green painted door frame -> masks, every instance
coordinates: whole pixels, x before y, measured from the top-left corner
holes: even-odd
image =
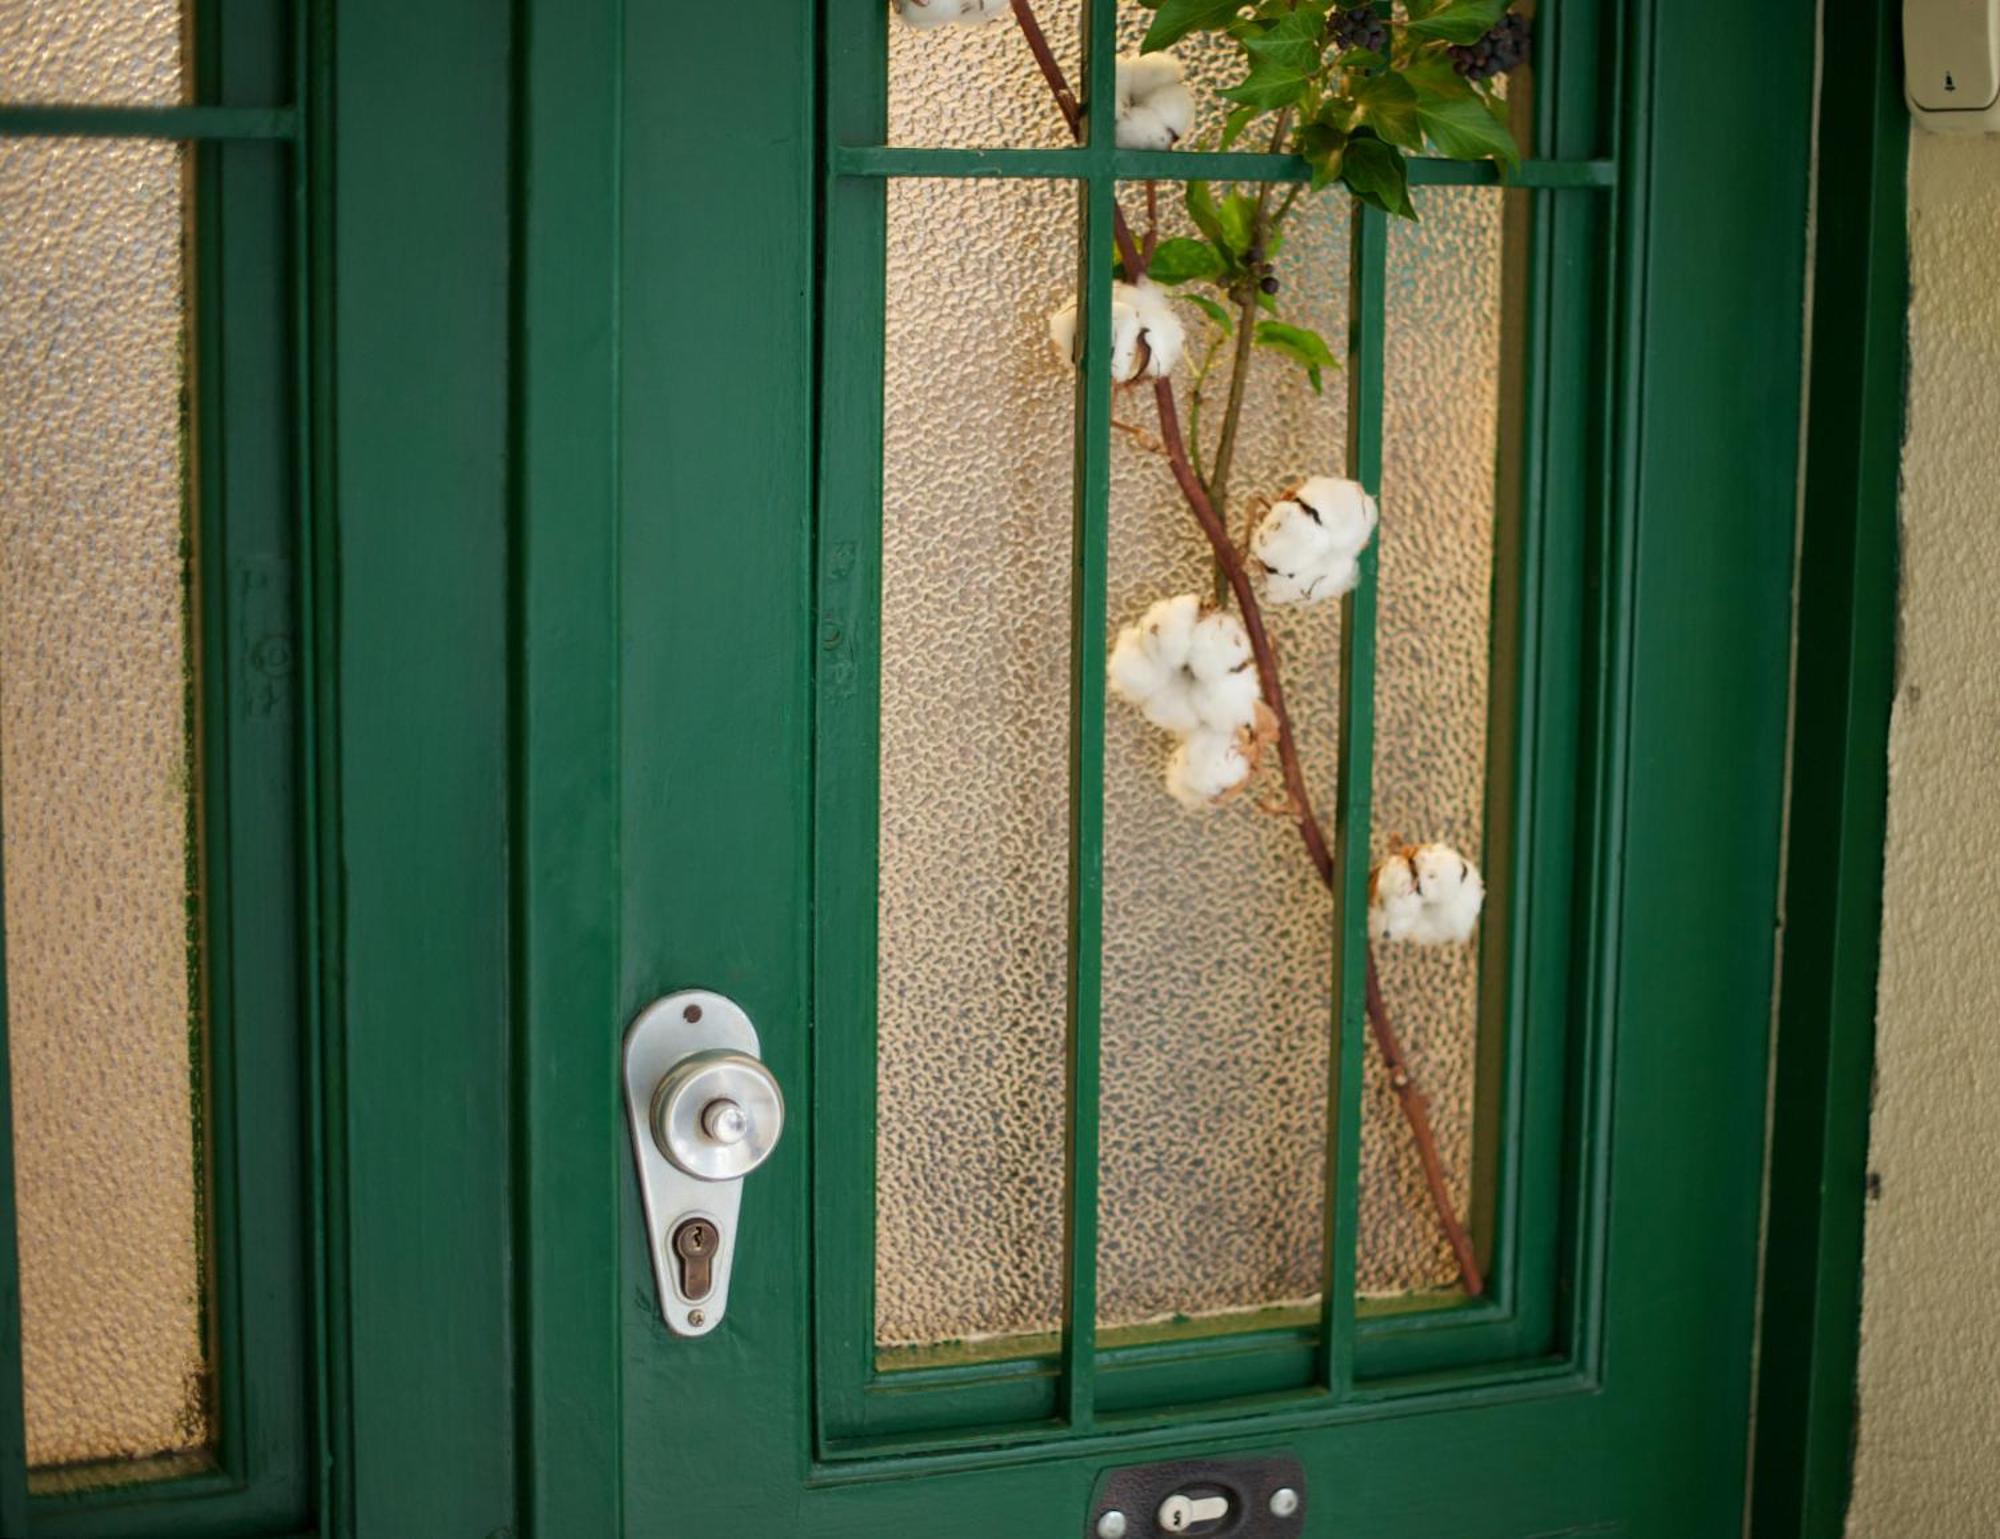
[[[1197,1449],[1295,1447],[1312,1467],[1312,1498],[1336,1535],[1729,1534],[1745,1499],[1780,816],[1789,790],[1792,832],[1753,1531],[1770,1539],[1838,1532],[1852,1354],[1859,1201],[1893,585],[1893,448],[1900,425],[1900,132],[1889,59],[1830,65],[1822,146],[1842,145],[1843,175],[1821,178],[1795,734],[1787,760],[1814,12],[1801,4],[1763,15],[1756,49],[1716,49],[1741,14],[1717,0],[1610,7],[1624,41],[1614,233],[1607,366],[1619,411],[1601,484],[1632,509],[1585,558],[1606,581],[1599,717],[1627,724],[1598,793],[1620,818],[1595,874],[1616,902],[1605,976],[1617,1055],[1584,1063],[1577,1104],[1603,1112],[1602,1226],[1577,1233],[1573,1329],[1556,1361],[1400,1399],[1102,1432],[1080,1444],[830,1451],[814,1405],[812,838],[817,465],[822,399],[820,67],[838,67],[848,0],[792,4],[748,30],[737,7],[519,0],[511,32],[470,0],[358,0],[321,13],[314,317],[326,946],[328,1239],[322,1509],[327,1533],[593,1536],[1075,1532],[1098,1469]],[[621,1028],[655,994],[698,982],[742,998],[800,1112],[782,1150],[746,1193],[745,1254],[724,1333],[691,1347],[655,1324],[618,1099]]]

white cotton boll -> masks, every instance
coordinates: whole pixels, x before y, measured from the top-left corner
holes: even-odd
[[[1064,366],[1073,366],[1076,360],[1076,329],[1078,309],[1076,301],[1072,300],[1048,315],[1047,327],[1052,349]]]
[[[1378,940],[1407,940],[1426,945],[1458,944],[1469,940],[1475,931],[1485,892],[1477,868],[1450,846],[1435,843],[1406,849],[1385,859],[1370,877],[1370,933]]]
[[[1251,553],[1263,573],[1266,599],[1273,604],[1310,603],[1340,596],[1354,588],[1359,576],[1358,558],[1377,528],[1378,515],[1375,503],[1358,482],[1332,477],[1311,477],[1270,507],[1252,537]]]
[[[1149,355],[1136,372],[1152,377],[1164,376],[1171,371],[1180,358],[1185,343],[1185,331],[1168,290],[1143,278],[1137,285],[1114,285],[1114,290],[1122,288],[1137,320],[1143,351]],[[1115,366],[1118,348],[1114,345],[1114,376],[1122,379],[1136,377],[1136,374],[1119,374]]]
[[[1257,702],[1261,697],[1261,684],[1246,630],[1235,615],[1220,610],[1202,618],[1195,626],[1190,641],[1187,667],[1194,680],[1194,703],[1205,727],[1228,732],[1254,724]]]
[[[1116,61],[1116,94],[1120,105],[1145,99],[1164,89],[1182,84],[1185,77],[1184,65],[1170,51],[1160,50],[1155,52],[1119,55]]]
[[[1116,105],[1117,109],[1116,143],[1125,149],[1170,150],[1191,130],[1195,114],[1195,101],[1183,82],[1184,71],[1180,62],[1168,53],[1121,55],[1117,61]]]
[[[1412,860],[1416,888],[1423,901],[1420,924],[1411,938],[1423,944],[1454,944],[1466,942],[1474,933],[1483,903],[1484,887],[1478,870],[1454,849],[1443,844],[1431,844],[1420,847]]]
[[[978,25],[996,19],[1008,11],[1011,0],[895,0],[895,9],[903,21],[914,29],[923,30],[954,23],[965,25]]]
[[[1185,330],[1165,289],[1143,279],[1139,284],[1112,283],[1112,378],[1121,385],[1140,377],[1157,377],[1170,372],[1180,358],[1185,342]],[[1047,318],[1051,346],[1062,363],[1073,364],[1076,357],[1077,304],[1073,299]]]
[[[1408,860],[1403,854],[1394,854],[1382,861],[1371,874],[1369,885],[1369,916],[1371,937],[1380,942],[1407,938],[1415,930],[1422,902],[1416,891],[1414,873]]]
[[[1196,701],[1196,679],[1187,666],[1189,652],[1200,617],[1200,600],[1196,595],[1186,594],[1156,602],[1137,623],[1122,628],[1108,663],[1108,680],[1112,688],[1136,706],[1154,724],[1175,732],[1193,732],[1203,723]]]
[[[1232,732],[1255,725],[1261,688],[1247,636],[1238,618],[1225,612],[1203,614],[1198,596],[1186,594],[1156,602],[1137,623],[1122,628],[1110,654],[1106,672],[1110,687],[1138,707],[1148,720],[1169,731],[1185,734],[1202,730]]]
[[[1164,118],[1149,105],[1120,106],[1118,113],[1116,139],[1120,148],[1146,150],[1166,150],[1171,148],[1176,137]]]
[[[1207,807],[1220,797],[1244,783],[1253,769],[1237,733],[1201,730],[1183,739],[1170,759],[1166,774],[1166,788],[1180,804],[1193,810]]]

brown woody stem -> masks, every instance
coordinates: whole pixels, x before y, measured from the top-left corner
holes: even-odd
[[[1080,142],[1082,138],[1082,113],[1033,11],[1030,0],[1012,0],[1013,14],[1066,122],[1072,137]],[[1147,263],[1114,196],[1113,203],[1114,234],[1129,280],[1135,282],[1145,275]]]
[[[1177,481],[1234,596],[1257,664],[1265,700],[1277,721],[1280,762],[1294,821],[1321,881],[1332,891],[1336,886],[1336,864],[1310,801],[1273,649],[1242,557],[1190,463],[1171,383],[1162,377],[1153,382],[1164,443]],[[1368,952],[1365,983],[1366,1014],[1418,1151],[1433,1204],[1470,1296],[1482,1296],[1485,1284],[1471,1241],[1455,1211],[1424,1098],[1387,1013],[1371,944]]]
[[[1259,671],[1263,694],[1277,721],[1281,766],[1295,822],[1323,883],[1334,885],[1334,857],[1311,806],[1283,692],[1275,654],[1244,564],[1204,487],[1194,473],[1179,422],[1177,407],[1170,381],[1163,377],[1154,380],[1154,392],[1164,441],[1173,472],[1235,596]]]
[[[1036,61],[1049,86],[1073,138],[1081,139],[1081,108],[1067,83],[1028,0],[1012,0],[1013,14]]]
[[[1371,943],[1365,973],[1366,1011],[1375,1040],[1419,1152],[1427,1187],[1447,1240],[1456,1259],[1467,1294],[1476,1298],[1484,1293],[1484,1281],[1472,1242],[1456,1215],[1428,1114],[1428,1103],[1416,1081],[1403,1048],[1389,1020]]]
[[[1258,666],[1264,699],[1277,720],[1280,761],[1295,824],[1322,883],[1335,889],[1335,860],[1311,805],[1290,719],[1285,707],[1276,657],[1242,559],[1232,543],[1224,521],[1191,463],[1170,381],[1161,376],[1153,384],[1166,452],[1175,476],[1235,598]],[[1366,1004],[1371,1027],[1419,1150],[1430,1194],[1470,1296],[1482,1295],[1484,1284],[1471,1243],[1456,1215],[1445,1180],[1425,1101],[1408,1067],[1408,1061],[1388,1019],[1371,947],[1366,968]],[[1081,112],[1027,0],[1012,0],[1013,13],[1074,137],[1081,139]],[[1114,232],[1128,275],[1136,282],[1147,266],[1122,210],[1113,199]],[[1232,418],[1240,409],[1236,380],[1243,374],[1240,361],[1232,386]],[[1218,464],[1217,483],[1226,485],[1226,465]],[[1260,196],[1259,226],[1264,215]]]
[[[1238,298],[1239,311],[1232,370],[1209,487],[1213,504],[1227,518],[1229,481],[1245,396],[1255,334],[1259,280],[1255,273],[1245,273]],[[1270,231],[1269,204],[1274,184],[1267,182],[1260,185],[1252,226],[1252,248],[1262,248]],[[1280,152],[1290,120],[1290,109],[1279,112],[1270,145],[1270,154]]]

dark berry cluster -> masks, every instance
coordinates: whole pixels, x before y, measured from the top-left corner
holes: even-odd
[[[1480,82],[1512,70],[1525,62],[1529,55],[1531,38],[1528,20],[1518,12],[1510,11],[1480,39],[1469,45],[1453,46],[1448,50],[1456,72],[1471,81]]]
[[[1258,282],[1258,286],[1266,295],[1274,295],[1279,291],[1280,283],[1274,272],[1273,265],[1267,258],[1262,244],[1252,244],[1245,253],[1245,265]]]
[[[1328,20],[1328,38],[1340,50],[1363,49],[1386,55],[1389,42],[1389,28],[1368,3],[1351,8],[1333,11]]]

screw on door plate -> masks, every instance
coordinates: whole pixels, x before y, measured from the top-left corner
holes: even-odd
[[[718,1248],[718,1231],[711,1221],[698,1217],[686,1220],[675,1229],[670,1242],[678,1267],[680,1293],[691,1303],[700,1302],[708,1296],[713,1286],[712,1262]]]

